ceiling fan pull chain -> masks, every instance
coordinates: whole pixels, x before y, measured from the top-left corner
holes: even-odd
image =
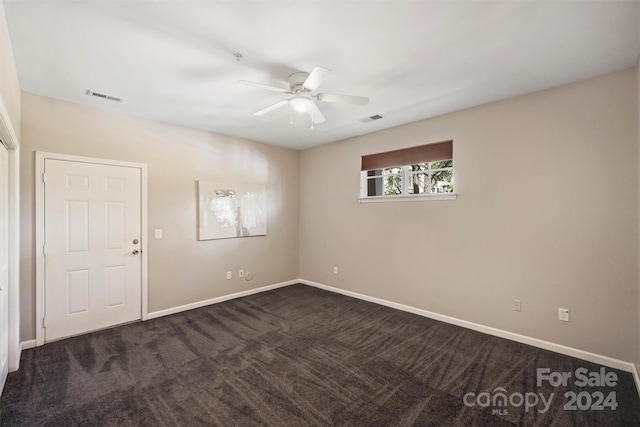
[[[292,113],[292,108],[290,103],[289,102],[290,109],[289,107],[290,113],[290,126],[293,126]]]

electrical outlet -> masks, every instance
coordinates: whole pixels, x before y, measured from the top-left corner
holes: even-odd
[[[242,269],[240,269],[238,275],[239,278],[244,278],[244,270]]]
[[[568,322],[570,321],[569,314],[569,309],[563,308],[559,308],[558,315],[559,320]]]
[[[333,269],[333,272],[336,276],[338,273],[338,268],[336,265]]]
[[[155,229],[154,232],[155,239],[162,239],[163,235],[163,230],[161,229]]]
[[[226,276],[227,279],[232,279],[232,271],[227,271]]]
[[[522,311],[522,301],[520,300],[514,299],[513,302],[512,307],[513,311],[520,312]]]

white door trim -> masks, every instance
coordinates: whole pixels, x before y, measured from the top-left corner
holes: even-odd
[[[4,100],[0,93],[0,137],[7,145],[9,149],[9,274],[9,341],[8,345],[9,357],[9,372],[16,371],[19,367],[21,353],[20,336],[20,283],[19,279],[20,245],[19,178],[20,150],[20,142],[10,119]]]
[[[45,152],[36,152],[35,176],[36,196],[36,244],[35,248],[36,256],[36,314],[35,318],[36,336],[36,346],[44,345],[45,339],[45,331],[43,325],[45,310],[44,278],[45,272],[43,246],[44,248],[44,185],[43,178],[45,159],[62,160],[116,166],[132,167],[141,169],[141,263],[141,308],[142,320],[147,320],[148,316],[148,237],[147,214],[148,207],[147,200],[147,168],[146,164],[62,154]]]

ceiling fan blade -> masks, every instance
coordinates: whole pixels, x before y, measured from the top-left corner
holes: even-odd
[[[315,67],[309,75],[303,84],[303,87],[311,91],[315,91],[320,85],[329,75],[331,71],[323,67]]]
[[[288,89],[280,88],[272,86],[254,82],[243,80],[238,80],[237,83],[245,85],[253,86],[272,91],[284,93],[291,93]]]
[[[327,94],[323,93],[317,95],[318,101],[329,102],[341,103],[357,105],[367,105],[369,102],[369,98],[367,97],[337,94]]]
[[[321,123],[325,121],[325,118],[315,103],[312,103],[308,113],[312,121],[316,124]]]
[[[272,111],[283,106],[288,104],[290,100],[284,100],[277,103],[263,109],[254,113],[253,115],[256,116],[260,116]]]

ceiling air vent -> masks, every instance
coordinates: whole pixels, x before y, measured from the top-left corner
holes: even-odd
[[[374,121],[379,120],[383,118],[383,116],[382,116],[378,114],[362,119],[361,121],[365,123],[368,123]]]
[[[118,97],[88,90],[86,92],[87,96],[88,95],[108,100],[119,102],[123,102],[125,100],[122,98]]]

